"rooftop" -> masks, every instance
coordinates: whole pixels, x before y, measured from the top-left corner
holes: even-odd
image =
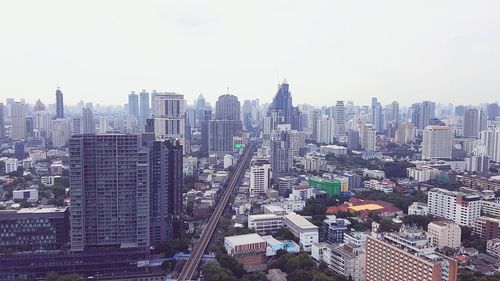
[[[284,216],[284,218],[288,220],[297,226],[301,228],[319,228],[313,224],[306,219],[302,216],[297,214],[289,214]]]
[[[266,243],[266,239],[265,241],[260,235],[255,233],[251,233],[251,234],[238,235],[232,236],[228,236],[224,238],[225,242],[226,242],[232,246],[245,245],[249,244],[262,243]]]

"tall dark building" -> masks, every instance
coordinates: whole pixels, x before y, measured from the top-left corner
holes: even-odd
[[[269,107],[267,114],[268,117],[276,117],[275,124],[291,124],[293,130],[298,130],[299,123],[296,121],[299,120],[299,114],[298,108],[294,110],[292,101],[292,97],[289,89],[289,85],[285,79],[281,85],[279,85],[278,91]]]
[[[150,111],[149,97],[149,93],[144,90],[142,90],[140,94],[140,103],[139,114],[140,116],[139,121],[139,125],[142,129],[146,123],[146,119],[151,118]]]
[[[34,124],[33,119],[32,117],[27,117],[25,118],[26,126],[26,137],[33,137],[34,128]]]
[[[5,107],[3,103],[0,103],[0,139],[2,139],[6,136],[5,133]]]
[[[499,111],[498,103],[489,103],[487,107],[487,112],[488,120],[495,120],[498,115]]]
[[[128,99],[128,113],[130,116],[134,116],[138,122],[140,120],[139,111],[139,98],[135,91],[133,91],[129,94]]]
[[[240,120],[240,103],[237,97],[233,95],[227,94],[219,97],[216,103],[216,107],[215,118],[217,120]]]
[[[64,118],[64,107],[63,98],[63,94],[59,87],[58,87],[56,91],[56,118]]]
[[[183,148],[178,140],[167,140],[163,141],[155,141],[150,144],[150,240],[152,245],[156,245],[162,241],[174,238],[174,231],[173,222],[179,219],[182,209],[183,168]]]
[[[466,108],[467,110],[466,106],[460,105],[459,105],[455,107],[455,115],[458,116],[463,116],[465,112]]]
[[[14,146],[15,150],[14,155],[17,160],[23,160],[26,158],[25,155],[25,142],[23,141],[17,141]]]
[[[412,104],[412,108],[413,112],[412,113],[412,123],[418,128],[416,129],[422,130],[430,124],[430,120],[434,118],[435,118],[435,104],[434,102],[426,101],[422,101],[424,102]]]
[[[292,167],[293,159],[292,152],[290,148],[290,135],[287,131],[282,131],[276,136],[271,140],[271,165],[273,173],[273,177],[279,176],[288,173]]]
[[[96,135],[92,134],[78,135],[71,136],[69,143],[69,156],[71,199],[71,250],[80,251],[96,248],[145,248],[149,247],[149,198],[149,156],[148,151],[141,148],[139,135],[109,134]]]
[[[203,115],[200,119],[201,129],[201,135],[202,135],[200,147],[200,151],[206,153],[208,153],[209,147],[209,121],[212,120],[212,114],[211,110],[205,110],[204,112],[203,110]]]

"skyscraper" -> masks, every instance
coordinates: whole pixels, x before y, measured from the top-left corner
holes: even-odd
[[[201,136],[200,151],[206,153],[208,152],[209,148],[209,121],[212,120],[212,114],[211,110],[204,110],[202,117],[198,120],[200,120],[201,132]]]
[[[481,131],[480,140],[481,144],[485,146],[486,150],[486,154],[489,156],[492,161],[496,162],[500,162],[500,130],[496,129],[498,130],[489,130]]]
[[[183,169],[183,149],[179,141],[170,140],[164,141],[154,141],[150,146],[150,240],[152,245],[156,245],[162,241],[172,239],[174,235],[173,223],[174,219],[179,219],[182,208]]]
[[[216,103],[215,119],[220,120],[235,120],[240,121],[240,103],[237,97],[229,94],[220,95]]]
[[[433,102],[428,101],[424,101],[421,103],[416,103],[412,105],[412,122],[416,127],[417,129],[422,130],[430,124],[430,120],[434,118],[435,118],[435,103]]]
[[[58,87],[56,91],[56,118],[64,118],[64,109],[63,94],[59,87]]]
[[[140,94],[140,116],[139,125],[142,129],[146,123],[146,119],[151,117],[149,112],[150,110],[149,99],[149,93],[144,90],[142,90]]]
[[[154,124],[155,128],[155,136],[157,140],[174,139],[179,139],[184,146],[185,130],[185,101],[183,95],[174,93],[156,93],[156,98],[154,106],[155,108]]]
[[[278,177],[289,172],[292,167],[293,160],[291,151],[290,146],[290,134],[286,131],[280,131],[271,141],[271,165],[273,173],[273,177]]]
[[[269,107],[268,112],[268,116],[271,116],[271,112],[276,112],[282,119],[282,123],[286,124],[290,124],[291,120],[292,103],[292,99],[291,94],[289,91],[289,85],[285,78],[282,84],[279,85],[278,91]]]
[[[25,139],[26,137],[26,119],[25,104],[21,102],[14,102],[12,105],[11,111],[12,129],[12,140],[18,140]]]
[[[452,133],[450,128],[446,126],[427,126],[423,132],[422,153],[422,159],[451,159],[452,153]]]
[[[481,125],[481,110],[480,110],[476,108],[469,108],[464,112],[463,119],[463,136],[467,138],[479,138],[479,134]]]
[[[139,98],[135,91],[133,91],[129,94],[128,99],[128,110],[129,116],[131,116],[135,117],[136,121],[138,121],[140,120],[139,111]]]
[[[81,133],[86,134],[94,134],[95,132],[95,123],[93,118],[93,114],[91,108],[87,107],[84,107],[82,111],[82,120]]]
[[[333,133],[333,134],[337,139],[345,136],[346,119],[345,118],[345,109],[344,102],[342,101],[337,101],[336,105],[333,108],[333,113],[332,115],[334,124]]]
[[[102,248],[107,247],[120,248],[149,247],[149,224],[150,220],[149,195],[149,157],[148,152],[141,149],[138,135],[105,134],[101,135],[86,134],[72,136],[69,142],[69,156],[71,199],[71,249],[76,252],[91,248]]]
[[[499,110],[498,103],[489,103],[487,107],[487,112],[488,120],[496,120],[497,115],[498,117]]]
[[[3,103],[0,103],[0,139],[4,138],[5,136],[5,107]]]

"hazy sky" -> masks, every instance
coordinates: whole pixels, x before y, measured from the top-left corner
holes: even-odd
[[[383,105],[397,99],[403,104],[427,99],[443,102],[472,104],[500,100],[500,1],[460,1],[456,0],[376,1],[276,1],[272,0],[258,1],[188,1],[107,1],[27,1],[3,1],[0,6],[0,100],[10,97],[24,97],[31,102],[40,97],[44,103],[54,103],[57,84],[63,89],[66,103],[76,103],[79,99],[107,104],[124,104],[131,90],[173,91],[184,94],[190,103],[201,93],[212,102],[228,88],[241,99],[260,98],[262,102],[269,102],[276,91],[278,82],[284,78],[288,79],[295,103],[332,104],[337,100],[353,100],[357,103],[370,104],[370,96],[378,96]]]

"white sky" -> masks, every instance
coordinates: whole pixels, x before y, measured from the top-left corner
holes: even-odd
[[[262,102],[270,102],[279,82],[284,78],[288,79],[295,103],[334,104],[336,100],[353,100],[357,103],[370,104],[370,96],[378,96],[383,105],[395,100],[405,104],[426,99],[442,102],[473,104],[500,100],[500,1],[419,0],[411,1],[332,1],[286,1],[264,0],[192,1],[188,0],[168,1],[50,1],[31,1],[13,0],[0,2],[0,100],[10,97],[24,97],[31,103],[40,97],[44,103],[54,103],[56,85],[62,86],[66,103],[76,103],[79,99],[107,104],[124,104],[131,90],[173,91],[184,94],[190,103],[201,93],[212,102],[228,88],[241,99],[260,98]]]

